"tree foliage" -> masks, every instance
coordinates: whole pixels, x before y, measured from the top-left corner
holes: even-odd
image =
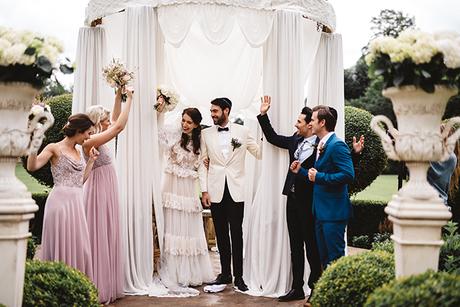
[[[355,99],[363,96],[370,82],[368,74],[368,67],[364,60],[362,55],[354,66],[344,70],[344,80],[345,98],[346,100]]]
[[[386,36],[398,37],[399,33],[407,29],[415,28],[415,17],[407,15],[402,12],[389,9],[385,9],[380,11],[379,15],[371,18],[371,28],[374,32],[373,34],[373,38],[383,35]]]

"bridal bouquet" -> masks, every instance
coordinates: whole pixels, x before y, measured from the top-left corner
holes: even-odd
[[[154,106],[155,109],[159,112],[166,112],[171,111],[175,108],[179,101],[179,97],[177,93],[173,90],[165,87],[164,86],[160,86],[158,87],[157,88],[157,102]]]
[[[376,76],[382,76],[384,81],[384,88],[395,86],[414,85],[429,93],[433,93],[436,85],[455,86],[460,87],[460,34],[453,32],[441,32],[432,34],[415,30],[407,30],[400,33],[400,35],[396,38],[384,36],[374,39],[370,44],[365,60],[370,69],[370,74]]]
[[[63,46],[59,41],[52,37],[45,36],[29,31],[20,31],[0,26],[0,82],[23,82],[28,83],[38,89],[44,86],[45,81],[51,77],[53,73],[58,67],[58,57],[63,51]],[[65,74],[74,72],[72,66],[67,63],[59,65],[59,69]]]
[[[112,59],[110,64],[103,68],[103,75],[108,84],[113,88],[125,88],[134,78],[134,73],[127,70],[123,64],[117,59]],[[126,102],[126,94],[122,94],[122,100]]]

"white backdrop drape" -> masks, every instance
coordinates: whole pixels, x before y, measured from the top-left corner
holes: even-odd
[[[257,188],[252,205],[245,210],[245,226],[243,230],[245,235],[244,275],[250,289],[250,295],[278,296],[283,294],[290,288],[291,278],[290,250],[286,219],[286,198],[281,193],[289,162],[287,151],[263,142],[263,158],[261,162],[261,173]],[[264,80],[263,84],[264,94],[272,96],[272,106],[269,112],[269,117],[274,128],[279,134],[290,135],[294,132],[293,125],[304,103],[303,93],[307,75],[319,44],[320,34],[317,30],[316,23],[307,20],[300,15],[292,12],[277,12],[272,32],[264,46]],[[307,268],[305,276],[308,277],[309,272]]]
[[[344,98],[343,61],[342,38],[340,34],[334,34],[322,33],[320,43],[308,82],[308,106],[311,107],[318,105],[328,105],[334,107],[338,112],[338,119],[335,133],[343,139],[344,137]]]
[[[134,99],[133,106],[126,129],[119,137],[117,160],[120,194],[122,237],[124,249],[125,269],[125,279],[124,286],[125,293],[132,294],[146,294],[152,280],[153,268],[152,200],[156,207],[156,211],[162,211],[159,176],[160,169],[159,158],[156,115],[152,106],[156,97],[154,90],[156,82],[156,28],[158,24],[155,11],[148,7],[139,7],[126,9],[126,26],[124,30],[123,59],[129,69],[135,71],[134,88]],[[162,229],[161,224],[158,229]]]
[[[107,42],[105,29],[101,27],[90,28],[84,27],[79,30],[77,46],[76,61],[76,68],[74,83],[72,113],[81,113],[86,111],[87,107],[92,105],[101,104],[107,107],[111,107],[113,94],[109,87],[107,87],[102,75],[102,68],[107,62]]]

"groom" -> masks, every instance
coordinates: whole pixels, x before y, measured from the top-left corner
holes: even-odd
[[[243,241],[242,226],[244,207],[245,178],[244,174],[246,150],[257,158],[261,160],[261,148],[250,134],[246,127],[229,122],[229,116],[233,103],[227,98],[215,98],[211,103],[211,116],[215,126],[203,130],[201,136],[201,157],[209,159],[209,169],[200,178],[203,207],[211,207],[211,212],[216,233],[218,247],[220,256],[221,272],[212,284],[228,284],[232,282],[232,277],[230,265],[232,256],[233,264],[234,287],[241,291],[247,291],[248,288],[243,279]],[[229,229],[231,236],[231,244],[230,242]]]

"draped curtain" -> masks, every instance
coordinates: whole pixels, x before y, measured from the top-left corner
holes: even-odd
[[[156,82],[156,58],[157,28],[158,24],[155,11],[149,7],[138,7],[126,9],[126,25],[124,31],[122,58],[127,67],[135,72],[133,106],[126,129],[119,137],[119,143],[116,161],[119,181],[121,213],[122,237],[124,249],[124,289],[126,294],[146,294],[152,281],[153,266],[152,202],[155,206],[155,211],[161,212],[160,176],[158,176],[161,168],[158,147],[156,115],[153,108],[156,96],[154,90]],[[161,224],[157,227],[162,230]]]
[[[344,124],[344,84],[343,73],[344,75],[343,61],[342,38],[340,34],[334,34],[322,33],[320,43],[308,82],[308,97],[307,95],[308,106],[312,107],[316,105],[328,105],[334,107],[338,112],[338,119],[336,127],[336,134],[343,139],[345,135]]]
[[[263,146],[263,158],[261,162],[261,172],[253,202],[245,211],[245,226],[243,230],[245,235],[244,275],[250,289],[250,295],[279,296],[285,293],[291,285],[291,274],[290,251],[286,218],[286,197],[281,194],[289,163],[288,152],[284,149],[280,149],[264,141]],[[304,104],[303,92],[306,79],[318,47],[320,36],[315,23],[304,18],[299,14],[291,12],[279,11],[276,16],[272,31],[267,41],[264,45],[263,63],[263,93],[272,96],[272,106],[268,114],[274,128],[279,134],[290,135],[294,132],[294,123]],[[305,275],[307,280],[309,273],[307,268]]]
[[[104,27],[96,27],[92,28],[84,27],[79,30],[77,46],[76,61],[76,69],[74,79],[73,101],[72,108],[72,113],[84,113],[89,106],[99,104],[109,107],[111,103],[107,98],[111,97],[111,90],[106,86],[102,76],[102,69],[107,61],[107,46],[106,33]]]

